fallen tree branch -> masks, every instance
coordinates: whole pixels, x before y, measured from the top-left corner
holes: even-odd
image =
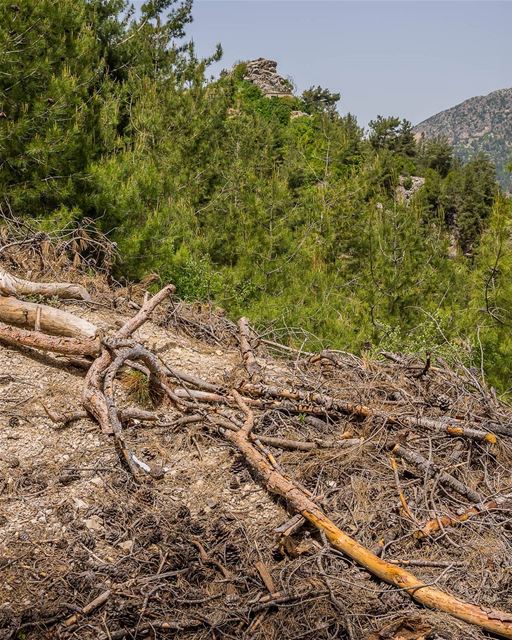
[[[418,426],[445,433],[449,435],[469,438],[488,442],[493,444],[497,442],[495,434],[484,430],[466,426],[462,423],[454,420],[447,422],[412,416],[401,416],[374,410],[370,407],[363,405],[346,401],[316,392],[307,392],[299,390],[290,390],[267,385],[245,382],[240,386],[239,390],[257,398],[269,398],[289,400],[297,403],[297,410],[307,412],[314,406],[321,408],[327,413],[334,412],[352,415],[362,418],[372,418],[379,417],[391,424],[413,427]]]
[[[91,300],[90,296],[86,289],[82,285],[69,283],[40,283],[25,280],[9,274],[4,270],[0,268],[0,295],[9,296],[16,296],[39,295],[45,297],[56,297],[66,299],[74,299]]]
[[[481,504],[475,505],[466,510],[461,514],[452,516],[446,515],[438,517],[427,522],[422,528],[417,530],[414,535],[418,539],[422,539],[430,536],[446,527],[455,526],[462,524],[474,516],[498,509],[502,505],[512,498],[512,494],[498,495],[493,499]]]
[[[38,331],[32,331],[8,325],[0,322],[0,342],[14,346],[24,346],[69,356],[81,356],[86,357],[98,355],[101,347],[99,338],[80,339],[71,337],[62,336],[58,337],[45,334]]]
[[[309,497],[290,480],[277,471],[270,463],[253,445],[243,433],[226,430],[224,434],[226,439],[234,445],[244,457],[247,463],[268,491],[284,498],[292,511],[300,514],[320,531],[324,532],[332,546],[345,554],[378,578],[403,590],[419,603],[427,607],[445,612],[457,618],[475,625],[506,638],[512,638],[512,615],[505,612],[484,609],[474,604],[466,602],[432,586],[427,585],[407,570],[383,560],[338,528],[316,505]]]
[[[102,389],[103,376],[112,361],[112,357],[108,350],[104,348],[99,356],[92,364],[86,376],[82,399],[85,408],[98,422],[104,433],[112,433],[112,425],[110,424],[108,408]],[[149,318],[154,309],[173,293],[175,289],[174,285],[167,285],[150,299],[145,300],[140,310],[117,331],[114,337],[119,340],[130,338],[136,330],[142,326]]]
[[[82,617],[86,616],[92,612],[105,603],[109,599],[112,594],[112,590],[108,590],[103,592],[97,597],[85,606],[78,612],[74,614],[68,618],[63,622],[63,627],[70,627],[76,624]]]
[[[420,469],[429,477],[437,477],[440,483],[450,488],[462,496],[475,503],[482,503],[484,498],[477,492],[468,487],[458,480],[444,471],[436,464],[428,460],[420,454],[414,451],[407,449],[401,445],[397,444],[393,447],[392,452],[398,455],[408,462],[415,465]]]
[[[0,296],[0,321],[43,332],[48,334],[78,338],[95,339],[98,334],[98,328],[86,320],[75,315],[59,309],[45,305],[22,301],[16,298]]]

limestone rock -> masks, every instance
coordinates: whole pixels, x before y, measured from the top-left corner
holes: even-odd
[[[307,113],[303,111],[297,110],[291,111],[290,118],[291,120],[302,117],[310,117],[310,114]]]
[[[396,190],[396,198],[399,203],[407,205],[415,194],[418,192],[425,183],[425,178],[417,176],[399,176],[399,184]]]
[[[293,96],[291,82],[277,73],[277,62],[263,58],[258,59],[247,62],[244,79],[258,86],[266,97],[289,97]]]

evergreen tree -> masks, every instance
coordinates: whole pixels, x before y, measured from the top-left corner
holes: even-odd
[[[336,113],[336,106],[341,98],[341,93],[334,93],[325,88],[318,86],[313,86],[304,91],[301,97],[304,104],[305,111],[311,114],[318,113],[325,113],[332,116]]]
[[[118,243],[122,260],[116,267],[119,277],[138,278],[155,269],[186,298],[215,299],[233,315],[248,314],[254,322],[269,323],[293,340],[293,327],[300,327],[311,348],[323,343],[355,351],[370,343],[403,350],[456,349],[469,361],[483,349],[486,367],[495,382],[507,387],[511,346],[506,334],[512,297],[509,284],[510,203],[497,192],[493,166],[482,154],[462,166],[445,140],[415,141],[409,121],[377,116],[366,139],[354,116],[340,116],[335,109],[340,95],[314,86],[300,97],[266,98],[257,87],[243,79],[243,65],[218,79],[206,81],[205,70],[222,53],[218,48],[209,59],[199,60],[185,33],[192,16],[190,1],[150,0],[136,14],[124,0],[29,0],[16,4],[0,0],[0,158],[0,184],[4,201],[15,214],[40,219],[44,229],[88,216]],[[407,204],[396,203],[397,181],[412,175],[424,176],[425,184]],[[292,118],[292,111],[305,111],[310,114]]]

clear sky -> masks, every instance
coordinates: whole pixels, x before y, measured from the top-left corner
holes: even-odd
[[[478,1],[388,0],[367,1],[303,0],[195,0],[193,9],[194,21],[187,32],[194,38],[199,55],[206,55],[212,52],[216,43],[220,41],[224,50],[224,60],[212,70],[230,68],[235,61],[260,57],[276,59],[280,73],[293,79],[299,92],[315,83],[342,94],[340,111],[354,113],[362,126],[378,114],[405,117],[415,123],[475,95],[483,95],[493,90],[512,86],[512,1],[482,0]]]

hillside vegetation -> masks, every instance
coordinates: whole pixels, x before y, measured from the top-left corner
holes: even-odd
[[[510,159],[512,155],[512,88],[495,90],[486,96],[477,96],[469,99],[449,109],[432,116],[415,127],[415,132],[428,137],[444,136],[452,144],[457,155],[463,160],[467,160],[477,152],[485,152],[491,157],[496,166],[499,181],[508,192],[512,192],[512,180],[509,168]]]
[[[1,0],[0,177],[3,216],[21,216],[43,233],[71,226],[87,217],[119,244],[118,278],[136,279],[156,271],[163,282],[175,282],[178,294],[189,299],[212,299],[234,316],[244,313],[256,324],[309,349],[324,345],[358,352],[385,349],[436,353],[485,369],[492,383],[507,391],[511,366],[512,258],[510,251],[511,206],[496,186],[494,168],[485,155],[477,155],[464,165],[454,159],[452,149],[442,138],[416,144],[410,123],[396,118],[375,118],[366,137],[352,115],[341,117],[335,109],[336,95],[315,87],[300,97],[267,98],[245,78],[243,63],[217,80],[208,80],[208,63],[221,57],[220,47],[209,60],[199,60],[184,34],[192,12],[191,2],[149,0],[136,15],[120,0],[29,0],[16,4]],[[404,203],[397,200],[396,188],[400,180],[407,189],[413,176],[424,176],[426,184]]]

